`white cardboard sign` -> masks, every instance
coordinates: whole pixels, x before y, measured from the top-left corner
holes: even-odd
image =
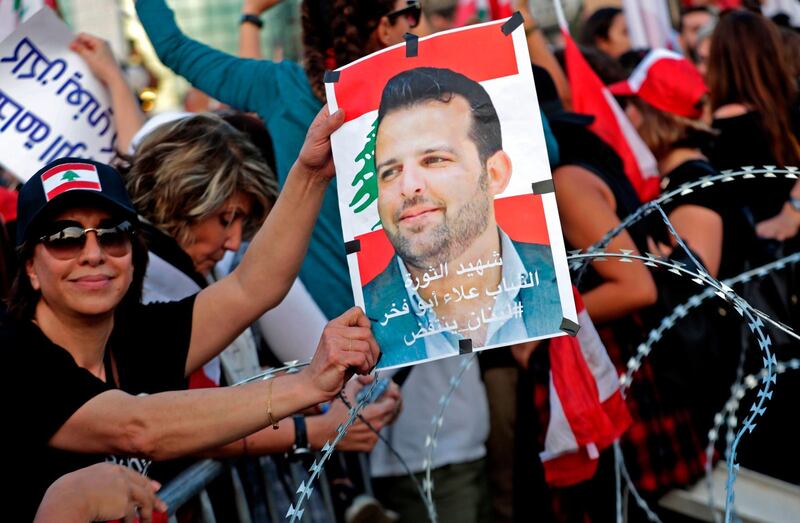
[[[0,162],[24,182],[41,167],[58,158],[73,156],[107,162],[113,154],[116,138],[109,95],[81,58],[68,48],[74,36],[63,22],[48,8],[43,8],[20,26],[0,44]]]

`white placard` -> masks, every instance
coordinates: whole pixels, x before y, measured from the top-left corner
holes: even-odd
[[[42,8],[0,44],[0,162],[24,182],[41,167],[58,158],[73,156],[107,162],[112,156],[116,139],[109,96],[104,86],[94,76],[81,58],[68,48],[74,36],[63,22],[48,8]]]

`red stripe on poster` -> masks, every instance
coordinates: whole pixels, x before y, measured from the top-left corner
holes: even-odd
[[[419,39],[418,56],[409,58],[405,56],[405,46],[385,51],[369,59],[347,67],[341,70],[339,79],[334,85],[338,105],[345,111],[346,122],[378,109],[383,88],[390,78],[403,71],[420,67],[432,67],[447,68],[457,71],[478,82],[514,75],[518,73],[512,38],[503,34],[500,28],[504,20],[496,23],[426,39]]]
[[[513,241],[550,245],[541,196],[531,194],[503,198],[495,200],[495,212],[498,225]],[[391,261],[394,254],[394,250],[384,231],[381,229],[356,237],[361,243],[361,248],[357,255],[362,286],[366,285],[386,268]]]

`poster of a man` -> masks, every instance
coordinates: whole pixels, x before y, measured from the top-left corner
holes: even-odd
[[[407,347],[397,362],[419,360],[458,353],[458,339],[471,339],[474,347],[503,345],[558,330],[562,316],[551,252],[547,245],[514,243],[497,225],[492,200],[506,189],[512,174],[512,161],[503,149],[500,122],[489,95],[479,83],[446,68],[416,68],[398,74],[386,84],[379,108],[375,158],[378,183],[378,210],[383,228],[397,255],[387,268],[363,289],[367,311],[386,311],[373,329],[380,346],[394,346],[400,338]],[[404,315],[390,311],[402,295]]]
[[[469,52],[455,43],[438,49],[452,53],[452,64],[426,53],[427,61],[399,56],[393,72],[369,94],[348,105],[346,84],[328,85],[329,104],[344,108],[347,117],[371,96],[374,110],[364,110],[360,129],[356,119],[351,137],[364,136],[364,125],[369,123],[368,142],[353,162],[352,140],[334,134],[333,141],[345,240],[356,239],[356,255],[349,257],[356,303],[364,307],[383,354],[380,367],[395,367],[459,354],[465,350],[479,350],[560,335],[562,320],[575,317],[554,195],[532,193],[532,183],[550,178],[539,122],[509,122],[511,93],[503,92],[498,98],[504,114],[482,81],[495,78],[529,81],[536,119],[535,94],[530,69],[520,71],[515,47],[506,45],[508,68],[485,74],[459,65],[458,54]],[[344,184],[355,170],[354,195]],[[469,29],[436,35],[430,39],[458,36]],[[388,57],[377,57],[385,74]],[[487,49],[482,52],[488,65],[493,50]],[[359,210],[372,209],[367,218],[358,217]],[[422,55],[427,39],[419,40]],[[519,132],[527,126],[531,137]]]

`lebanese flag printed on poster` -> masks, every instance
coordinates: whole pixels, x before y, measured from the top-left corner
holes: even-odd
[[[102,189],[96,168],[92,164],[80,163],[67,163],[55,167],[49,170],[42,175],[42,181],[47,202],[60,194],[67,191],[77,189],[102,191]]]
[[[577,290],[572,287],[581,328],[576,336],[563,336],[549,340],[550,377],[549,394],[550,417],[546,432],[544,451],[540,453],[547,483],[559,487],[574,485],[592,478],[597,469],[600,452],[613,444],[629,427],[632,420],[620,390],[618,374],[592,322]]]
[[[514,82],[518,82],[520,67],[515,54],[513,41],[500,30],[502,20],[448,32],[448,38],[433,38],[419,41],[419,55],[412,58],[405,58],[405,45],[385,50],[367,60],[362,59],[345,66],[336,82],[327,84],[329,91],[333,87],[337,106],[345,111],[345,123],[333,138],[336,142],[334,153],[340,155],[337,160],[337,189],[343,193],[340,208],[345,237],[359,240],[358,269],[361,285],[365,285],[384,270],[395,253],[382,228],[377,209],[378,185],[374,162],[377,115],[383,88],[390,78],[405,70],[421,67],[437,67],[455,70],[482,84],[492,98],[499,113],[520,112],[521,101],[512,97]],[[525,185],[523,177],[513,178],[508,190],[495,199],[495,212],[498,224],[515,241],[550,245],[542,196],[531,194],[530,181]],[[549,172],[545,144],[541,139],[541,150],[528,150],[514,168],[522,173]],[[527,126],[541,124],[538,109],[523,123]],[[505,148],[526,148],[522,144],[507,143]]]
[[[588,128],[613,148],[623,161],[625,172],[642,202],[650,201],[659,195],[660,188],[656,160],[643,141],[613,96],[591,68],[567,30],[561,28],[565,41],[565,58],[567,74],[572,94],[573,110],[578,113],[589,114],[595,116],[595,120]]]

